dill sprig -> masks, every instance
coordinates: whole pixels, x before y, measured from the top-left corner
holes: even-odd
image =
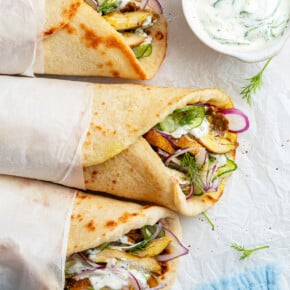
[[[182,170],[186,169],[187,173],[187,175],[192,182],[195,177],[195,176],[199,176],[199,172],[201,169],[201,164],[200,166],[197,162],[196,164],[195,158],[192,155],[187,152],[184,154],[183,155],[181,161],[181,166],[180,164],[181,170]]]
[[[236,243],[234,243],[230,246],[237,251],[241,252],[244,254],[240,257],[240,261],[241,260],[248,258],[253,252],[263,249],[268,248],[270,247],[267,245],[262,246],[250,249],[247,249],[243,246]]]
[[[248,78],[245,80],[249,81],[249,84],[244,86],[241,91],[240,93],[243,99],[246,99],[247,103],[251,106],[252,102],[252,93],[256,93],[256,92],[262,85],[262,77],[265,70],[269,64],[272,59],[273,58],[269,58],[259,73],[254,76],[255,77]]]
[[[210,225],[211,225],[212,231],[214,231],[215,227],[214,223],[213,222],[208,215],[204,212],[202,212],[202,214]]]

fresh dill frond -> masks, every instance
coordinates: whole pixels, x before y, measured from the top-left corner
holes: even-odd
[[[236,243],[233,243],[231,246],[231,248],[235,249],[235,250],[243,253],[244,254],[240,257],[240,261],[241,260],[248,258],[253,252],[263,249],[268,248],[270,247],[267,245],[262,246],[250,249],[247,249],[243,246]]]
[[[202,214],[210,225],[211,225],[212,231],[214,231],[215,227],[214,223],[213,222],[208,215],[204,212],[202,212]]]
[[[203,188],[203,183],[201,179],[201,170],[202,166],[195,161],[195,157],[193,157],[190,153],[186,152],[182,157],[180,167],[181,171],[185,171],[185,173],[191,184],[194,184],[198,188],[202,190]]]
[[[245,85],[242,89],[240,93],[243,99],[246,99],[247,103],[251,106],[252,102],[252,93],[256,93],[256,92],[262,85],[262,77],[265,70],[269,64],[272,59],[273,58],[269,58],[259,73],[254,76],[255,77],[248,78],[245,80],[249,81],[249,84]]]
[[[196,163],[195,159],[192,155],[187,152],[184,154],[183,155],[181,161],[181,170],[187,169],[187,175],[190,179],[192,181],[194,177],[195,174],[199,175],[199,171],[201,170],[201,166],[197,163]]]

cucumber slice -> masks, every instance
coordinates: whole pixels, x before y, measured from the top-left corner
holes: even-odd
[[[176,123],[172,115],[169,116],[163,121],[159,123],[159,128],[160,126],[161,131],[165,131],[169,133],[170,133],[176,130]]]
[[[234,171],[237,169],[237,164],[232,160],[228,158],[227,157],[227,161],[225,165],[218,168],[216,173],[213,179],[213,181],[217,178]]]
[[[150,56],[152,53],[152,44],[142,44],[132,49],[137,59],[139,59]]]
[[[186,107],[179,109],[175,110],[173,114],[174,114],[180,125],[188,125],[192,128],[195,128],[200,126],[203,121],[205,117],[205,108],[202,106],[186,106]]]

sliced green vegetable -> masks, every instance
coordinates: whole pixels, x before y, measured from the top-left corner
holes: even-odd
[[[203,191],[196,193],[195,191],[194,196],[200,196],[204,195],[204,192]]]
[[[145,239],[150,239],[154,232],[155,232],[156,228],[155,226],[144,226],[141,230],[142,235],[144,238]]]
[[[172,115],[169,115],[165,120],[159,123],[159,129],[160,127],[161,131],[165,131],[170,133],[176,130],[177,126],[177,124],[174,119]]]
[[[94,249],[97,249],[95,250],[102,251],[110,246],[111,242],[107,242],[102,244],[98,247]]]
[[[192,128],[195,128],[200,126],[204,119],[205,115],[205,108],[202,106],[187,106],[185,107],[180,109],[174,110],[173,114],[176,120],[178,120],[178,123],[183,126],[184,125],[188,125]]]
[[[237,168],[237,164],[232,160],[228,158],[227,159],[226,163],[225,165],[218,168],[216,173],[213,179],[213,181],[219,177],[223,175],[227,174],[236,170]]]
[[[199,127],[202,123],[205,117],[205,108],[202,106],[186,106],[186,107],[179,109],[177,109],[163,121],[159,124],[160,127],[162,131],[165,131],[170,133],[174,131],[180,126],[188,125],[192,128],[194,128]]]
[[[150,44],[143,44],[133,48],[134,49],[132,49],[137,59],[139,59],[150,56],[152,53],[152,44],[148,43]]]
[[[118,0],[104,0],[102,4],[99,6],[97,10],[103,14],[108,14],[114,12],[118,7],[120,3],[120,1]]]
[[[141,230],[142,236],[143,236],[145,240],[150,239],[154,233],[155,233],[157,229],[157,225],[156,224],[152,226],[147,225],[142,228]],[[157,238],[164,237],[165,235],[165,231],[163,230],[162,229],[160,233]]]

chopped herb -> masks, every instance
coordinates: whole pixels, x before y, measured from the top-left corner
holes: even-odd
[[[199,175],[199,171],[201,170],[201,166],[200,165],[196,163],[195,159],[190,153],[186,152],[187,153],[183,154],[181,161],[181,165],[180,165],[182,172],[185,168],[187,172],[187,176],[191,179],[189,180],[193,181],[195,175]]]
[[[263,73],[268,65],[272,59],[273,58],[269,58],[261,70],[258,74],[251,78],[249,78],[245,79],[251,82],[249,84],[244,86],[241,91],[240,94],[241,94],[243,99],[246,99],[247,102],[250,106],[252,103],[252,93],[256,93],[257,90],[260,89],[260,88],[262,84],[262,79]]]
[[[211,219],[209,217],[205,212],[202,212],[202,214],[210,225],[211,225],[212,230],[214,231],[215,226]]]
[[[205,117],[205,108],[202,106],[187,106],[185,107],[180,109],[176,109],[172,114],[176,120],[181,126],[185,125],[189,125],[191,128],[195,128],[200,126],[203,121]]]
[[[115,11],[118,7],[120,3],[120,1],[118,0],[104,0],[102,4],[98,7],[98,12],[101,12],[103,14],[107,14]]]
[[[88,285],[87,290],[94,290],[94,288],[90,286],[89,287]]]
[[[270,247],[267,245],[262,246],[250,249],[245,249],[245,247],[241,245],[234,243],[230,246],[237,251],[241,252],[244,254],[240,257],[240,261],[241,260],[248,258],[253,252],[263,249],[268,248]]]
[[[159,123],[159,127],[161,131],[165,131],[171,133],[176,130],[179,126],[189,125],[192,129],[200,126],[202,123],[205,117],[205,108],[202,106],[184,106],[186,107],[180,109],[176,109],[173,113],[166,117],[163,121]]]

